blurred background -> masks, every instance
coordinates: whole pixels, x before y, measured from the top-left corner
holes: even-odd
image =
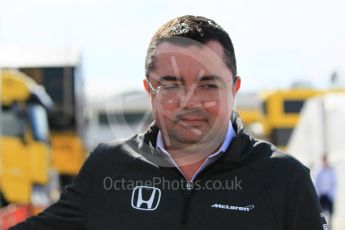
[[[234,43],[239,74],[242,79],[241,90],[236,102],[236,110],[241,114],[246,130],[256,136],[270,141],[293,155],[310,168],[314,182],[318,183],[322,169],[331,170],[333,176],[325,178],[329,182],[319,182],[329,189],[334,202],[333,229],[345,229],[345,199],[341,196],[345,191],[345,143],[344,139],[345,121],[345,17],[343,13],[345,4],[342,0],[318,1],[307,0],[301,1],[253,0],[231,1],[178,1],[169,2],[154,0],[143,1],[81,0],[0,0],[0,53],[1,95],[0,130],[1,134],[0,151],[0,229],[5,229],[30,215],[35,215],[57,199],[62,188],[71,182],[90,151],[99,143],[125,137],[145,130],[152,120],[148,98],[142,87],[146,49],[151,37],[162,24],[174,17],[187,14],[206,16],[216,21],[228,32]],[[328,166],[323,165],[321,158],[327,154]]]

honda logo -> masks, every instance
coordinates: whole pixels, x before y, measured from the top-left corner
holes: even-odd
[[[132,195],[131,204],[133,208],[141,210],[150,211],[156,210],[158,206],[160,201],[161,195],[161,190],[157,188],[153,187],[143,186],[139,186],[135,187],[132,193]]]

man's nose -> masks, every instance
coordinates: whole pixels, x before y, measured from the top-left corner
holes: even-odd
[[[193,84],[193,85],[187,88],[186,86],[185,92],[181,100],[180,106],[183,108],[192,108],[201,106],[201,101],[199,97],[196,92],[197,86],[198,85]]]

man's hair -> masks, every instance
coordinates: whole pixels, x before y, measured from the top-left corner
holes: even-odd
[[[222,45],[224,52],[224,62],[232,72],[234,79],[235,79],[237,72],[236,59],[233,44],[227,32],[222,27],[212,20],[201,16],[197,16],[185,15],[171,20],[162,26],[154,35],[151,40],[147,51],[145,63],[145,74],[147,79],[150,73],[154,68],[154,64],[156,52],[158,45],[164,42],[175,44],[182,46],[187,46],[199,44],[204,44],[212,40],[218,41]],[[184,39],[178,39],[180,38],[186,38]]]

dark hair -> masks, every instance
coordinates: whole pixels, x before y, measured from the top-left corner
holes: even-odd
[[[229,67],[235,80],[237,73],[236,59],[233,44],[227,32],[213,20],[200,16],[185,15],[171,20],[159,28],[159,29],[152,38],[147,51],[145,63],[145,74],[148,79],[149,74],[154,68],[154,63],[157,46],[163,42],[168,42],[182,46],[186,46],[195,45],[195,41],[204,44],[211,40],[218,41],[222,46],[224,50],[224,57],[223,57],[225,64]],[[188,39],[177,39],[182,37]]]

